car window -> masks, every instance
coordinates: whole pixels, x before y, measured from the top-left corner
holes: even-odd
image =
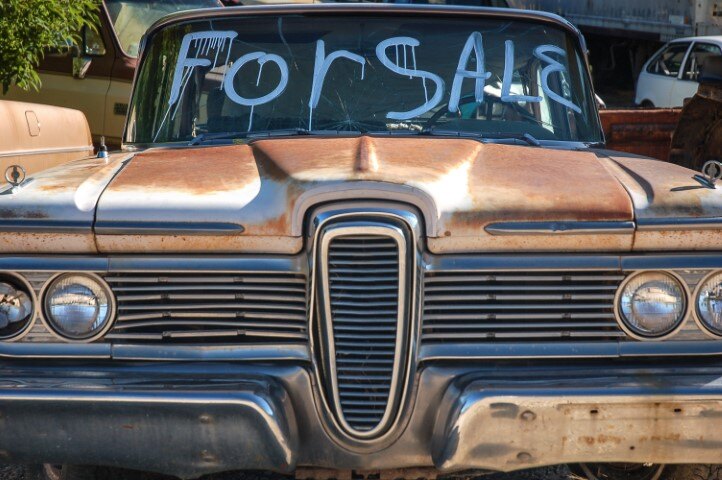
[[[84,54],[91,56],[100,56],[105,55],[106,51],[105,45],[101,36],[100,33],[86,27],[83,32],[84,36]]]
[[[699,76],[700,71],[704,66],[707,60],[711,57],[717,57],[722,56],[722,49],[716,45],[704,43],[695,43],[686,62],[683,76],[684,80],[697,81]]]
[[[677,77],[680,71],[686,53],[689,47],[690,43],[675,43],[670,45],[659,53],[650,63],[647,70],[650,73],[672,77]]]
[[[152,0],[106,0],[106,4],[115,31],[123,51],[132,58],[137,56],[142,36],[151,25],[164,16],[179,11],[206,8],[219,7],[220,3],[216,0],[166,0],[159,2]]]
[[[573,38],[566,31],[511,18],[444,17],[365,14],[325,16],[311,19],[300,15],[251,15],[239,14],[185,22],[155,32],[142,59],[129,118],[127,142],[141,144],[188,141],[201,134],[279,130],[341,131],[386,133],[394,131],[419,132],[432,129],[497,137],[529,134],[540,140],[599,142],[598,118],[583,58]]]

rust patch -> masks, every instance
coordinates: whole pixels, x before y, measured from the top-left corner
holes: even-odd
[[[583,436],[579,437],[579,441],[584,443],[590,446],[595,445],[600,445],[609,444],[620,445],[624,440],[620,437],[601,434],[594,436]]]
[[[49,213],[38,210],[29,210],[4,208],[0,208],[0,219],[45,219],[49,218]]]
[[[249,146],[240,146],[183,148],[151,150],[137,154],[129,164],[123,169],[110,186],[111,191],[135,190],[154,191],[171,191],[180,195],[205,195],[220,192],[237,190],[258,179],[258,173]]]
[[[681,113],[680,109],[631,109],[627,110],[600,110],[600,117],[605,135],[607,148],[618,151],[655,158],[666,161],[669,156],[671,139]]]
[[[378,172],[379,164],[374,144],[369,137],[362,137],[359,139],[358,146],[357,161],[354,170],[357,172]]]

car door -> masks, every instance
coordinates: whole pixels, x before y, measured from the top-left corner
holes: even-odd
[[[656,107],[672,107],[672,93],[692,42],[675,42],[670,44],[655,55],[646,68],[639,80],[637,90],[637,98],[640,103],[645,100],[649,101]]]
[[[692,47],[686,59],[678,80],[673,87],[671,98],[671,103],[675,106],[679,106],[683,105],[685,100],[694,96],[699,86],[698,79],[701,70],[709,58],[722,56],[722,50],[719,46],[712,43],[704,42],[695,42]]]

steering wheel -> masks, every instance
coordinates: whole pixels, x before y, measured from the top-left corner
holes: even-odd
[[[540,121],[532,114],[515,102],[502,102],[500,98],[487,95],[485,95],[483,103],[477,103],[473,94],[464,95],[460,100],[460,108],[462,105],[475,104],[485,106],[488,110],[492,106],[489,104],[496,103],[501,104],[512,109],[524,119],[536,124]],[[438,122],[441,118],[450,113],[448,109],[449,103],[447,102],[444,106],[436,111],[426,122],[424,129],[429,129]],[[461,116],[461,107],[458,113],[459,118]]]

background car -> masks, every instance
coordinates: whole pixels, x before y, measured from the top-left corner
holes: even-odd
[[[690,98],[696,93],[699,84],[697,80],[700,72],[708,58],[715,56],[722,56],[722,36],[708,36],[706,37],[692,37],[682,38],[668,43],[650,58],[644,66],[639,76],[636,89],[635,103],[640,106],[647,107],[678,107],[683,105],[685,99]]]
[[[82,44],[79,49],[69,49],[67,44],[59,44],[56,49],[47,53],[39,67],[42,86],[39,91],[26,91],[13,86],[3,99],[15,100],[73,108],[82,111],[87,118],[95,141],[104,135],[108,144],[119,145],[125,121],[132,81],[136,67],[140,41],[147,28],[160,18],[173,12],[208,7],[222,6],[219,0],[167,0],[160,2],[152,0],[104,0],[99,13],[100,24],[97,32],[86,30],[82,32]]]

